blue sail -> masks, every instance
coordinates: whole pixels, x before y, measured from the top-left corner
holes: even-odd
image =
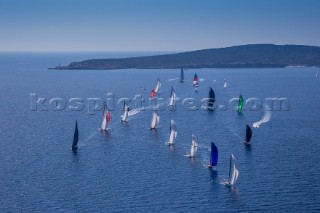
[[[251,139],[252,135],[252,131],[250,127],[247,125],[246,126],[246,137],[245,142],[249,143]]]
[[[211,144],[211,151],[210,162],[210,166],[216,166],[218,162],[218,150],[216,146],[212,141]]]

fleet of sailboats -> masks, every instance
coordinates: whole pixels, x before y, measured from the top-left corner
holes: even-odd
[[[229,177],[225,184],[231,186],[235,184],[237,180],[239,175],[239,171],[236,166],[235,161],[234,155],[232,153],[230,157],[229,173]],[[217,166],[218,162],[218,149],[216,145],[211,141],[210,160],[208,167],[210,169]],[[109,110],[107,105],[105,103],[102,118],[101,131],[106,131],[111,120],[111,113]],[[168,140],[167,145],[173,145],[175,140],[177,136],[177,127],[175,122],[172,118],[170,121],[169,142]],[[196,136],[192,133],[191,141],[191,145],[190,152],[187,156],[191,158],[195,157],[198,149],[198,145]],[[215,94],[212,88],[209,87],[208,109],[212,111],[215,101]],[[72,147],[73,150],[77,150],[78,146],[77,146],[79,138],[78,123],[76,121]],[[150,128],[155,130],[159,123],[160,117],[156,111],[153,111],[151,123]],[[121,117],[121,122],[126,122],[129,115],[129,107],[126,101],[123,105],[123,113]],[[170,107],[174,107],[175,103],[176,95],[175,91],[172,86],[170,95],[169,104]],[[248,124],[246,126],[246,130],[245,143],[249,143],[251,139],[252,135],[252,131]],[[158,77],[156,87],[152,91],[150,96],[152,97],[159,92],[159,88],[161,87],[161,83]],[[243,98],[240,94],[237,110],[239,112],[241,112],[243,108]],[[196,87],[198,87],[198,78],[197,74],[194,75],[193,84]],[[180,82],[184,82],[184,76],[183,69],[181,69],[180,78]],[[227,87],[227,83],[224,79],[224,87]]]

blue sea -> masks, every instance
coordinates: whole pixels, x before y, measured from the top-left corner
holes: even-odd
[[[0,53],[0,212],[231,212],[235,211],[254,212],[320,212],[320,129],[320,76],[315,77],[320,68],[246,69],[185,69],[185,82],[179,82],[180,70],[174,69],[147,70],[141,69],[107,70],[48,70],[47,68],[87,59],[120,57],[144,55],[148,53]],[[158,97],[163,99],[159,104],[160,122],[155,131],[149,129],[154,105],[149,100],[150,91],[155,87],[158,78],[162,81]],[[114,102],[109,130],[100,133],[102,114],[100,104],[112,94]],[[264,107],[257,108],[250,100],[266,105],[269,98],[284,100],[282,108],[276,107],[268,112],[270,120],[254,129],[252,125],[267,114]],[[228,178],[230,153],[236,157],[235,163],[239,171],[239,179],[232,188],[220,183]],[[201,107],[201,100],[208,97],[209,87],[214,89],[217,109],[210,112]],[[210,141],[215,143],[219,151],[218,166],[213,170],[206,169],[210,156]],[[132,111],[127,123],[121,123],[122,105],[121,98],[133,99],[129,104]],[[168,146],[170,118],[175,120],[178,130],[175,146]],[[235,111],[231,98],[238,98],[240,93],[247,102],[241,115]],[[180,99],[174,111],[168,110],[167,103],[172,86]],[[186,157],[190,150],[192,133],[197,137],[198,149],[195,159]],[[78,123],[79,140],[77,153],[71,150],[76,119]],[[253,135],[249,146],[244,144],[246,123],[252,128]],[[83,110],[72,110],[72,98],[80,98]],[[192,82],[195,72],[199,78],[198,92],[194,91]],[[224,78],[228,83],[228,88],[223,87]],[[137,100],[143,98],[142,106]]]

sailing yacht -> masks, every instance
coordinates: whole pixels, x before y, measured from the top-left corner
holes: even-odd
[[[177,128],[175,123],[173,119],[171,119],[170,124],[170,133],[168,145],[173,145],[174,143],[174,139],[176,138],[177,134]]]
[[[158,77],[156,86],[155,88],[154,91],[156,93],[158,93],[161,86],[161,83]]]
[[[105,105],[104,105],[105,106],[104,108],[102,122],[101,127],[101,131],[107,131],[108,124],[110,123],[111,117],[111,113],[109,111],[107,106]]]
[[[190,152],[188,156],[191,158],[195,157],[197,151],[197,147],[198,145],[196,141],[197,141],[196,137],[193,133],[192,135],[192,141],[191,148]]]
[[[246,125],[246,137],[244,142],[248,144],[250,142],[252,135],[252,131],[250,127],[248,126],[250,125]]]
[[[243,108],[244,101],[242,96],[240,93],[239,100],[237,110],[239,113],[242,112]]]
[[[121,122],[127,122],[128,112],[129,114],[129,108],[126,102],[124,102],[123,111],[123,115],[121,117]]]
[[[170,110],[174,110],[175,104],[176,95],[174,90],[172,86],[171,88],[171,93],[169,101],[169,106]]]
[[[213,111],[214,110],[215,94],[212,88],[210,87],[209,86],[209,90],[208,101],[207,108],[209,111]]]
[[[153,114],[150,127],[152,129],[156,129],[156,125],[158,124],[160,120],[160,116],[155,112],[153,112]]]
[[[224,81],[224,88],[227,88],[228,84],[227,86],[227,82],[225,78]]]
[[[218,160],[218,150],[216,146],[212,141],[211,143],[211,148],[210,161],[208,167],[210,169],[214,167],[215,166],[217,166]]]
[[[180,82],[184,82],[184,70],[185,69],[181,68],[180,77]]]
[[[77,145],[79,137],[79,135],[77,121],[76,121],[74,134],[72,146],[72,150],[76,150],[78,148]]]
[[[226,180],[226,185],[231,186],[233,186],[236,182],[238,178],[239,174],[239,172],[234,162],[235,160],[235,158],[233,154],[231,154],[230,158],[229,173],[229,177],[227,181]]]

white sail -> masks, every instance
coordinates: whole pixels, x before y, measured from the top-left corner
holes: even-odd
[[[153,112],[153,114],[151,124],[151,129],[155,129],[157,124],[158,124],[160,120],[160,116],[155,112]]]
[[[230,181],[230,185],[234,185],[236,182],[238,178],[239,172],[236,167],[234,163],[233,166],[233,170],[232,175]]]
[[[107,118],[106,118],[108,110],[104,109],[103,118],[101,126],[101,130],[106,130],[107,128]]]
[[[168,144],[171,145],[174,143],[174,139],[176,138],[177,134],[177,130],[176,125],[174,121],[174,120],[171,119],[170,126],[170,133],[169,140]]]
[[[228,81],[224,80],[224,88],[228,87],[227,86],[227,82]]]
[[[157,93],[158,93],[159,90],[161,86],[161,83],[158,77],[156,88],[155,86],[154,92]]]
[[[174,90],[173,89],[172,87],[171,89],[171,94],[169,104],[170,107],[173,107],[175,103],[176,95]]]
[[[129,108],[127,104],[125,103],[124,102],[123,113],[123,114],[121,118],[121,122],[126,122],[127,120]]]
[[[190,153],[190,157],[194,157],[197,151],[197,147],[198,145],[196,141],[196,137],[193,133],[192,136],[192,143]]]

